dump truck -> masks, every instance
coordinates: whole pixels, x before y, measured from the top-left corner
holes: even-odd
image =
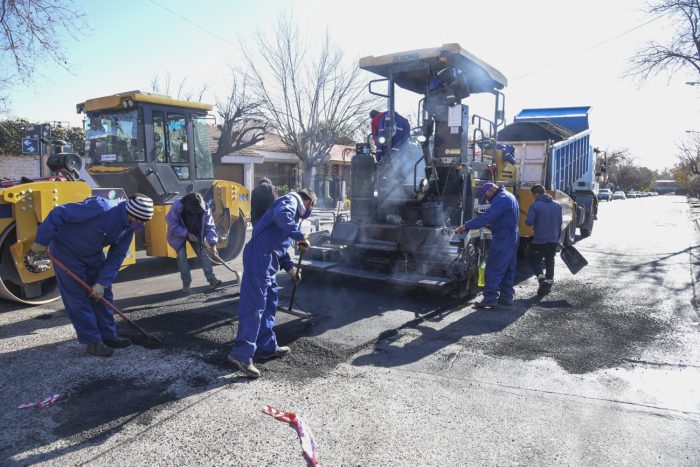
[[[529,206],[535,201],[529,189],[536,184],[540,184],[563,206],[563,244],[574,244],[577,227],[582,237],[591,236],[598,209],[598,184],[596,179],[594,154],[590,140],[589,117],[590,107],[577,107],[524,109],[515,116],[513,122],[499,131],[498,137],[502,145],[510,145],[514,150],[516,160],[514,165],[502,164],[499,168],[502,177],[514,181],[521,212],[519,230],[525,241],[520,244],[527,247],[527,242],[533,235],[533,229],[524,222]]]
[[[173,99],[167,96],[138,91],[131,91],[83,101],[75,109],[85,116],[85,160],[74,154],[64,154],[55,150],[48,160],[49,169],[58,175],[39,180],[18,180],[4,183],[0,190],[0,297],[30,305],[46,303],[59,298],[53,269],[39,273],[32,273],[25,268],[23,258],[33,242],[37,227],[54,207],[64,203],[81,201],[90,196],[98,195],[107,198],[115,205],[133,193],[142,192],[154,200],[154,217],[138,232],[124,266],[135,262],[135,251],[144,249],[149,256],[176,258],[176,253],[168,244],[165,217],[174,202],[190,192],[200,192],[211,207],[219,238],[218,250],[221,258],[227,261],[237,256],[244,245],[247,220],[250,216],[249,190],[239,183],[215,179],[209,131],[211,105]],[[195,257],[191,247],[187,245],[188,257]]]
[[[487,207],[478,205],[478,190],[485,182],[496,181],[492,158],[485,153],[498,147],[497,129],[504,124],[505,97],[501,91],[508,84],[505,76],[496,69],[456,44],[446,44],[440,47],[407,51],[360,59],[360,68],[377,76],[368,84],[370,93],[385,99],[384,132],[373,143],[383,145],[381,158],[374,157],[371,138],[356,144],[356,153],[351,160],[351,210],[349,218],[338,218],[331,232],[321,234],[312,240],[312,247],[304,256],[302,264],[306,271],[317,271],[329,276],[353,277],[413,288],[418,287],[445,292],[453,290],[469,293],[477,287],[478,266],[486,257],[491,234],[488,228],[471,231],[464,238],[454,237],[454,229]],[[397,87],[415,94],[418,106],[418,120],[407,142],[392,148],[396,127],[395,96]],[[491,118],[474,113],[462,101],[476,94],[491,95],[493,104]],[[509,189],[514,190],[515,184],[510,182]]]

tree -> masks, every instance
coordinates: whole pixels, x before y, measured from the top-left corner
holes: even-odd
[[[17,81],[25,83],[32,77],[40,60],[47,58],[66,68],[68,67],[67,59],[63,52],[62,32],[66,33],[75,39],[85,26],[82,14],[61,0],[0,0],[0,101],[1,111],[9,102],[8,90]]]
[[[252,96],[248,91],[248,77],[239,75],[234,70],[230,95],[225,99],[217,99],[216,104],[222,123],[217,125],[220,132],[217,149],[214,155],[217,162],[220,162],[222,157],[236,151],[255,144],[263,139],[268,126],[261,111],[262,101]]]
[[[667,16],[671,18],[675,29],[673,36],[667,43],[651,42],[631,59],[627,74],[645,80],[651,76],[666,71],[670,73],[686,70],[690,70],[700,76],[700,0],[662,0],[647,10],[650,15],[659,16]]]
[[[357,131],[366,121],[374,99],[365,90],[365,82],[361,79],[359,67],[355,66],[348,68],[344,65],[342,51],[333,44],[327,31],[319,43],[320,50],[310,50],[290,15],[283,15],[278,18],[272,38],[259,31],[255,36],[260,55],[247,54],[245,60],[249,71],[251,91],[262,104],[260,110],[290,152],[297,156],[303,165],[303,186],[313,187],[312,170],[325,162],[333,145]]]
[[[0,121],[0,154],[14,155],[18,155],[22,153],[22,148],[21,144],[22,140],[25,136],[25,129],[32,125],[28,120],[21,118]],[[73,145],[74,151],[83,157],[85,153],[85,147],[84,132],[82,127],[65,127],[60,125],[53,125],[51,130],[52,140],[63,140]]]
[[[168,70],[162,79],[157,73],[151,78],[150,87],[151,92],[164,94],[172,97],[176,99],[194,102],[203,102],[205,95],[208,90],[208,85],[205,83],[197,89],[186,87],[187,78],[183,78],[177,83],[176,88],[173,86],[171,73]]]
[[[0,121],[0,154],[13,155],[18,155],[22,153],[22,139],[25,135],[25,128],[32,124],[27,120],[18,118],[19,119],[9,119]]]
[[[674,179],[688,190],[688,194],[696,197],[700,196],[700,136],[694,133],[693,136],[681,142],[678,146],[678,162],[674,168]]]

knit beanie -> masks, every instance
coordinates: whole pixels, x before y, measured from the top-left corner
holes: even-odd
[[[126,210],[128,214],[144,222],[149,221],[153,216],[154,211],[152,199],[140,193],[133,193],[129,198],[126,205]]]

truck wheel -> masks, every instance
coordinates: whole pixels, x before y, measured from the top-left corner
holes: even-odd
[[[585,225],[581,226],[580,228],[581,236],[584,237],[589,237],[591,234],[593,229],[594,221],[593,216],[589,214],[589,218]]]
[[[222,259],[227,262],[236,258],[240,253],[245,243],[246,231],[246,221],[241,215],[231,226],[229,230],[229,234],[227,246],[219,250],[219,254]]]
[[[575,243],[576,223],[576,213],[575,208],[572,213],[572,217],[571,221],[566,230],[565,235],[564,241],[566,246],[573,245]]]
[[[52,276],[42,281],[25,284],[21,280],[9,249],[17,240],[15,224],[11,224],[4,232],[0,234],[0,299],[6,299],[29,305],[39,305],[48,303],[59,299],[59,293],[55,276]]]

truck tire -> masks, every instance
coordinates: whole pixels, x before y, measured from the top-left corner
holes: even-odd
[[[593,215],[589,214],[588,219],[588,220],[585,224],[580,227],[581,236],[585,238],[585,237],[589,237],[591,234],[593,229],[594,223]]]
[[[564,242],[567,247],[575,243],[576,225],[577,218],[576,217],[576,210],[574,209],[572,213],[572,217],[571,221],[566,229],[565,233]]]

